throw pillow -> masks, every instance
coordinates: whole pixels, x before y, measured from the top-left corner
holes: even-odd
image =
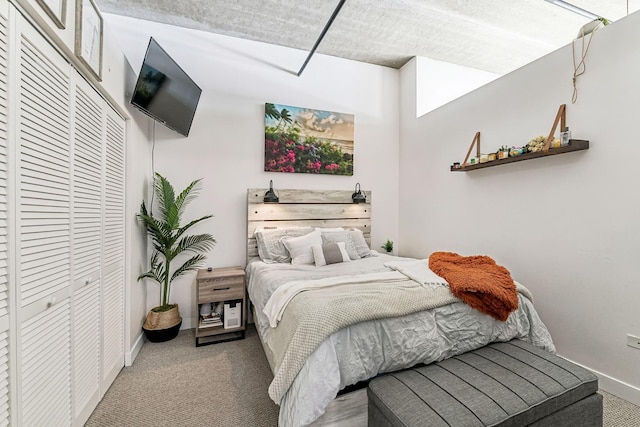
[[[326,265],[351,261],[350,257],[345,248],[345,242],[338,242],[336,243],[328,243],[321,245],[316,245],[312,246],[312,250],[316,266],[324,266]]]

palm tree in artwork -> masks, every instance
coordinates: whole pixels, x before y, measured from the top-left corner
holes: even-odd
[[[280,119],[280,114],[278,110],[276,109],[274,104],[270,103],[266,103],[265,106],[265,116],[274,120],[279,121]]]
[[[280,120],[278,123],[277,128],[280,128],[284,123],[288,124],[292,124],[292,119],[290,114],[288,110],[284,107],[280,112]]]

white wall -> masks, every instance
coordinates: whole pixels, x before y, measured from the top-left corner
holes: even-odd
[[[127,121],[126,134],[126,167],[125,174],[126,192],[125,207],[126,229],[126,268],[125,275],[126,279],[125,308],[125,362],[126,366],[130,366],[140,349],[144,341],[142,329],[147,312],[147,288],[144,283],[136,281],[139,274],[148,268],[147,246],[148,240],[145,230],[137,222],[136,217],[143,199],[149,200],[148,191],[152,179],[151,158],[151,120],[127,103],[124,107],[132,119]],[[137,74],[128,64],[125,70],[125,87],[120,88],[122,96],[128,99],[135,85]],[[107,26],[106,30],[110,34],[111,29]]]
[[[573,67],[571,44],[415,120],[416,61],[401,69],[400,234],[403,255],[425,257],[437,250],[455,251],[464,255],[488,254],[511,270],[512,276],[533,291],[538,312],[552,334],[559,354],[601,373],[601,387],[640,404],[640,351],[625,345],[626,333],[640,336],[640,200],[636,187],[640,179],[640,168],[635,164],[640,157],[638,108],[640,53],[636,43],[640,35],[640,14],[636,13],[597,32],[587,55],[587,72],[578,79],[578,103],[571,104]],[[567,103],[567,122],[575,138],[591,140],[589,150],[472,171],[451,173],[448,168],[455,161],[462,161],[476,131],[481,131],[483,153],[493,151],[502,145],[523,145],[537,135],[548,133],[560,103]]]
[[[134,119],[127,121],[126,172],[126,184],[127,188],[125,205],[126,229],[126,244],[125,248],[127,260],[125,275],[125,311],[125,364],[129,367],[135,358],[143,343],[142,327],[147,313],[147,288],[143,283],[136,280],[139,274],[148,268],[147,247],[147,236],[145,230],[136,222],[136,215],[139,211],[140,203],[147,195],[147,190],[151,181],[149,130],[150,120],[132,108],[128,110]]]
[[[271,178],[276,188],[342,189],[351,191],[358,181],[364,190],[373,190],[372,205],[373,221],[372,246],[380,246],[387,238],[398,242],[398,146],[399,131],[398,108],[399,71],[392,69],[320,55],[314,56],[300,78],[295,75],[306,56],[307,52],[112,15],[105,14],[106,22],[112,29],[134,69],[139,70],[150,36],[154,37],[159,43],[203,89],[189,137],[185,138],[161,125],[156,125],[155,170],[169,178],[176,188],[183,189],[192,179],[203,178],[203,191],[187,210],[187,219],[211,213],[216,216],[193,231],[210,232],[219,242],[209,255],[207,265],[215,267],[238,265],[244,266],[246,246],[246,188],[267,187]],[[353,177],[264,172],[264,102],[275,103],[355,114],[355,148]],[[195,292],[194,275],[174,284],[171,300],[179,304],[184,321],[183,328],[191,327],[194,314]],[[158,304],[157,287],[149,283],[148,308]]]
[[[501,76],[497,74],[423,57],[416,57],[414,61],[417,75],[416,84],[416,109],[415,116],[419,117],[494,80]]]

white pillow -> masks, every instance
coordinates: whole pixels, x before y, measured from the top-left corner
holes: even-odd
[[[313,252],[311,247],[315,245],[322,245],[321,232],[316,230],[308,234],[298,237],[288,237],[282,239],[282,243],[288,251],[291,257],[291,264],[306,264],[313,265],[315,261],[314,262]]]
[[[318,230],[322,232],[329,232],[340,231],[344,231],[344,228],[340,227],[330,228],[326,228],[316,227],[315,230]]]
[[[321,245],[323,246],[317,245],[312,246],[312,251],[316,266],[323,266],[331,264],[346,262],[350,262],[351,260],[345,246],[345,242],[338,242],[336,243],[328,243]]]
[[[259,255],[262,261],[266,263],[289,263],[291,260],[288,252],[281,240],[286,237],[295,237],[307,234],[314,230],[310,227],[284,227],[280,228],[257,228],[254,233],[256,240]]]
[[[365,239],[361,230],[357,229],[353,229],[349,231],[349,232],[359,257],[363,258],[372,256],[372,253]]]

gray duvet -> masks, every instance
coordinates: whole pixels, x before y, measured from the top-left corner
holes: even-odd
[[[332,334],[317,347],[306,360],[290,387],[278,403],[280,407],[279,422],[280,426],[302,426],[310,424],[320,416],[343,387],[374,377],[380,373],[403,369],[419,363],[429,363],[440,360],[481,347],[492,341],[507,341],[513,338],[521,338],[539,347],[555,351],[550,335],[534,309],[531,300],[519,294],[519,308],[511,314],[506,322],[500,322],[471,308],[462,302],[456,302],[432,309],[403,316],[362,322],[343,328]],[[305,265],[269,264],[254,259],[247,267],[249,296],[256,309],[256,326],[269,353],[274,353],[272,331],[262,310],[274,290],[290,281],[390,271],[383,263],[403,258],[381,255],[356,261],[319,267]]]

